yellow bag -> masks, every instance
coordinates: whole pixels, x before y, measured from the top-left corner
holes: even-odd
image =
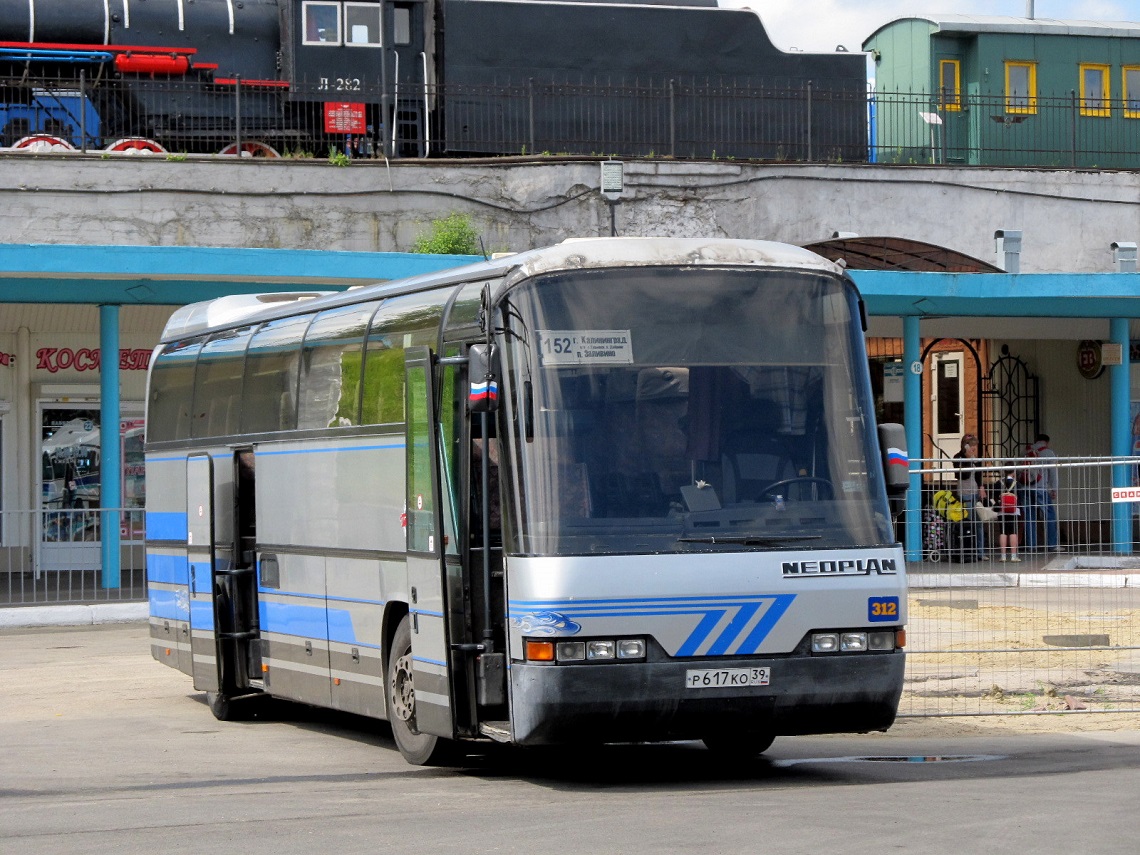
[[[935,511],[941,516],[951,522],[959,522],[968,517],[968,512],[960,500],[951,490],[941,490],[934,493],[932,503]]]

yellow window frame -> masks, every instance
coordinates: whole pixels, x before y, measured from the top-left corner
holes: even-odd
[[[1035,115],[1037,111],[1037,100],[1036,63],[1024,61],[1005,61],[1005,92],[1006,112],[1012,114],[1024,114]],[[1027,92],[1023,103],[1015,103],[1015,98],[1020,102],[1024,96],[1019,95],[1015,96],[1011,93],[1010,74],[1013,69],[1027,69]]]
[[[961,65],[959,59],[939,60],[939,96],[941,108],[946,111],[958,111],[962,110],[961,87]],[[945,86],[946,77],[948,69],[952,70],[953,82],[952,89]]]
[[[1081,63],[1079,67],[1080,87],[1080,115],[1090,117],[1109,117],[1111,113],[1111,89],[1110,66],[1099,63]],[[1086,90],[1086,80],[1089,72],[1099,73],[1102,87],[1102,92],[1099,100],[1090,104],[1089,94]]]
[[[1123,113],[1126,118],[1140,118],[1140,66],[1134,65],[1122,67],[1122,95]],[[1130,71],[1135,80],[1135,87],[1129,87],[1129,81]]]

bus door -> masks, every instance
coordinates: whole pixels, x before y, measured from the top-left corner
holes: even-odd
[[[192,673],[195,689],[215,692],[219,691],[219,681],[215,627],[214,578],[214,509],[213,494],[214,484],[213,461],[207,453],[188,456],[186,478],[187,539],[187,560],[189,571],[190,615]]]
[[[440,488],[439,461],[439,439],[435,416],[431,350],[423,345],[406,348],[406,531],[409,613],[411,621],[412,669],[415,698],[416,726],[419,732],[451,738],[454,730],[452,713],[445,589],[444,552],[455,549],[454,536],[449,537],[443,523],[444,500]]]

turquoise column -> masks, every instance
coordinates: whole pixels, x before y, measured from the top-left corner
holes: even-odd
[[[918,316],[903,316],[903,361],[905,366],[904,385],[904,424],[908,456],[913,460],[922,457],[922,410],[921,391],[922,369]],[[922,472],[912,465],[910,471],[910,484],[906,499],[905,556],[908,561],[920,561],[922,557]]]
[[[1110,366],[1111,408],[1111,450],[1114,457],[1122,458],[1131,455],[1130,400],[1131,396],[1130,373],[1130,326],[1128,318],[1113,318],[1110,323],[1110,339],[1121,346],[1122,360],[1120,365]],[[1133,503],[1113,502],[1113,533],[1114,551],[1119,554],[1129,554],[1133,551],[1132,528],[1132,515],[1134,507]],[[1127,464],[1115,464],[1112,468],[1112,487],[1132,487],[1130,468]]]
[[[122,490],[121,480],[120,425],[119,340],[119,305],[99,305],[100,331],[100,376],[101,416],[100,441],[101,463],[100,467],[101,487],[101,551],[102,563],[101,586],[106,589],[119,588],[121,583],[121,560],[119,520]]]

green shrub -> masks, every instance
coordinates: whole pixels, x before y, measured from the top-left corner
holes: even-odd
[[[437,254],[472,255],[481,254],[478,247],[479,236],[467,215],[457,212],[453,212],[447,216],[432,222],[430,231],[417,237],[413,249],[414,253]]]

